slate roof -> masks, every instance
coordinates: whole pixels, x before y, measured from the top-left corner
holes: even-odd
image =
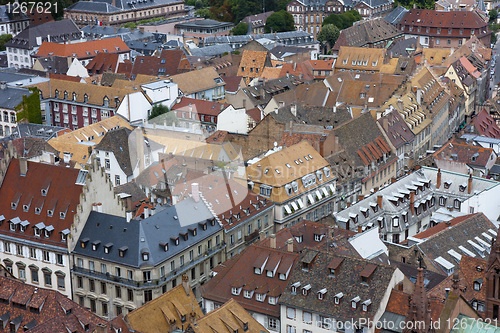
[[[43,152],[53,153],[57,156],[59,152],[49,145],[46,140],[37,138],[24,137],[22,138],[13,139],[12,142],[17,151],[19,157],[23,157],[29,159],[34,157],[41,156]]]
[[[190,49],[192,55],[194,56],[209,57],[213,57],[221,55],[225,53],[229,53],[233,51],[233,50],[230,45],[226,44],[220,44],[216,45],[213,45],[200,48],[196,48]]]
[[[0,307],[0,316],[10,332],[10,322],[19,322],[17,332],[39,333],[46,332],[64,332],[68,331],[80,333],[91,331],[97,328],[97,324],[106,324],[106,321],[68,298],[55,290],[42,288],[27,284],[19,280],[6,277],[0,276],[0,284],[2,291]]]
[[[113,73],[116,73],[119,61],[119,54],[113,53],[99,53],[85,66],[89,73],[90,74],[101,74],[109,71]]]
[[[397,149],[405,144],[410,143],[414,140],[415,136],[397,110],[394,110],[377,120],[378,123],[386,133],[393,146]]]
[[[86,180],[87,172],[60,166],[27,161],[28,170],[25,176],[20,175],[20,163],[19,159],[13,159],[10,163],[0,190],[0,215],[4,216],[7,221],[18,218],[22,221],[26,220],[29,224],[26,228],[26,232],[20,232],[18,226],[15,231],[9,231],[10,223],[1,223],[0,232],[21,239],[31,240],[64,248],[68,247],[66,242],[61,239],[61,233],[68,232],[73,223],[73,219],[80,201],[80,197]],[[47,237],[34,237],[33,227],[41,221],[46,226],[51,226],[55,229]],[[40,208],[40,213],[35,211]]]
[[[371,45],[388,40],[391,40],[402,35],[402,32],[397,29],[394,25],[381,18],[372,19],[361,21],[348,28],[342,30],[341,33],[345,35],[344,40],[348,43],[337,45],[337,42],[333,49],[336,50],[340,49],[341,45],[347,46],[360,47],[372,44]]]
[[[244,22],[250,25],[250,29],[252,28],[264,26],[268,17],[275,12],[273,11],[267,11],[269,12],[260,13],[253,15],[246,16],[246,17],[242,19],[242,22]]]
[[[24,137],[37,138],[41,139],[48,140],[58,135],[59,132],[67,130],[65,127],[47,125],[28,123],[18,123],[11,135],[14,138],[20,138]]]
[[[353,318],[372,318],[383,304],[383,298],[390,293],[390,283],[397,268],[393,266],[386,265],[362,259],[325,252],[314,252],[310,250],[304,252],[299,259],[299,264],[293,268],[288,284],[280,300],[281,304],[329,316],[339,321],[347,321]],[[359,296],[359,301],[355,310],[351,306],[351,300]],[[338,305],[334,303],[334,297],[340,293],[343,294]],[[362,310],[362,302],[371,301],[366,312]],[[318,300],[318,291],[327,289],[322,300]],[[301,289],[310,284],[310,290],[305,297]],[[291,285],[299,283],[296,294],[291,291]],[[335,263],[335,274],[331,277],[330,266]],[[367,276],[366,282],[362,282],[362,276]],[[305,265],[308,269],[302,269]]]
[[[127,176],[131,176],[133,172],[129,147],[129,136],[132,131],[127,128],[119,128],[119,129],[107,132],[100,142],[93,148],[95,149],[113,153],[119,165],[122,170]]]
[[[223,76],[222,78],[226,84],[225,88],[226,92],[226,93],[231,92],[235,93],[236,92],[239,90],[241,82],[242,82],[242,77],[240,76]]]
[[[29,26],[4,45],[8,47],[27,49],[32,49],[37,46],[36,38],[41,37],[43,42],[48,41],[47,36],[50,36],[50,41],[56,43],[60,43],[73,40],[77,40],[81,38],[81,32],[73,21],[69,19],[49,22],[33,26]]]
[[[338,112],[334,112],[332,107],[313,106],[301,105],[299,104],[295,106],[296,117],[292,117],[291,109],[294,107],[292,105],[288,105],[278,110],[278,113],[282,115],[285,118],[287,114],[290,120],[294,120],[298,123],[323,126],[329,128],[335,128],[351,120],[352,116],[347,109],[339,108]],[[282,118],[280,122],[285,122],[286,120]]]
[[[218,303],[225,303],[231,298],[235,300],[248,311],[266,314],[278,318],[280,317],[280,305],[276,304],[269,304],[268,297],[279,297],[283,292],[290,276],[287,272],[289,268],[295,265],[298,257],[297,253],[280,250],[262,246],[256,244],[252,244],[241,253],[224,262],[224,264],[216,267],[218,273],[206,283],[200,287],[201,292],[204,299],[212,300]],[[254,293],[250,299],[244,297],[243,289],[239,295],[233,295],[231,289],[233,287],[241,288],[259,293],[267,294],[266,299],[262,302],[257,301]],[[266,276],[265,269],[272,270],[277,266],[277,271],[285,273],[287,278],[284,280],[279,279],[279,274],[275,274],[272,278]],[[255,274],[255,267],[263,268],[261,274]],[[265,262],[275,263],[272,265],[263,266]]]
[[[233,26],[235,24],[228,22],[223,22],[215,20],[209,19],[203,19],[199,20],[195,20],[184,22],[177,23],[175,26],[176,29],[181,28],[191,28],[195,29],[198,28],[207,29],[216,29],[225,28],[227,29]]]
[[[385,20],[390,23],[394,25],[398,24],[404,16],[408,11],[409,10],[399,5],[397,7],[393,9],[390,13],[385,16],[384,17]]]
[[[201,199],[197,204],[193,199],[186,199],[175,205],[160,211],[144,220],[127,222],[125,218],[92,211],[80,236],[78,244],[84,239],[88,238],[90,242],[83,248],[77,245],[73,253],[83,255],[138,268],[144,265],[150,265],[155,266],[162,263],[198,243],[203,239],[220,231],[221,227]],[[104,246],[98,246],[96,251],[92,250],[91,244],[98,241],[102,244],[112,243],[112,247],[108,254],[104,253]],[[124,256],[120,258],[118,249],[128,247]],[[149,253],[149,260],[144,261],[142,255],[145,251]],[[200,224],[207,222],[207,230],[203,230]],[[164,251],[163,243],[169,243],[168,251]],[[196,237],[189,229],[197,228]],[[172,239],[180,239],[177,247]],[[188,233],[187,240],[179,235]]]
[[[5,89],[0,89],[0,107],[7,109],[12,110],[22,102],[24,96],[32,95],[29,90],[25,89],[6,86]]]
[[[423,270],[424,286],[427,291],[429,291],[438,285],[446,279],[447,279],[447,276],[428,270]],[[418,268],[413,265],[405,263],[399,262],[393,262],[398,268],[411,282],[415,283],[417,278],[418,272]]]
[[[83,11],[96,12],[106,12],[106,13],[136,9],[147,9],[151,7],[156,6],[164,5],[178,2],[178,0],[156,0],[153,2],[144,1],[142,2],[137,1],[133,5],[130,1],[124,0],[95,0],[91,2],[83,1],[79,1],[66,9],[66,10],[70,9]]]
[[[409,25],[416,27],[421,26],[421,27],[440,28],[444,30],[451,28],[476,29],[487,29],[487,22],[475,11],[439,11],[427,9],[415,9],[411,8],[404,16],[398,24]],[[413,34],[425,34],[426,32],[419,33],[413,30]],[[478,31],[478,34],[483,35],[482,31]]]
[[[397,57],[401,56],[406,57],[410,56],[414,54],[419,44],[417,38],[413,37],[413,38],[404,39],[397,41],[393,42],[388,49],[388,51],[389,55],[393,57]]]
[[[48,56],[50,57],[44,57],[37,59],[40,64],[42,65],[46,72],[47,71],[52,73],[61,74],[66,74],[69,68],[70,63],[71,64],[70,60],[66,57],[52,56]]]
[[[133,204],[136,204],[142,200],[146,200],[147,198],[146,194],[145,193],[139,186],[135,181],[133,181],[117,186],[114,187],[114,192],[117,194],[126,194],[131,195],[131,199]]]

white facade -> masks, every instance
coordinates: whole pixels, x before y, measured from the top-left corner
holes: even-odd
[[[27,19],[23,21],[12,22],[6,21],[1,22],[0,27],[0,34],[10,34],[14,37],[27,27],[29,26],[30,21],[27,17]]]
[[[25,68],[31,68],[33,64],[31,58],[31,50],[20,48],[7,47],[7,51],[8,67]]]
[[[105,169],[106,174],[111,182],[112,182],[113,186],[118,186],[126,183],[132,180],[133,175],[127,176],[123,171],[120,166],[113,152],[110,152],[102,150],[94,149],[93,154],[97,158],[97,162],[99,163],[101,167]]]
[[[121,103],[117,109],[115,113],[122,116],[130,122],[137,121],[141,121],[147,119],[152,107],[151,103],[148,100],[142,91],[138,91],[133,93],[125,95]]]
[[[66,73],[66,75],[71,76],[85,78],[89,77],[87,69],[85,67],[78,59],[74,58]]]
[[[177,84],[168,79],[162,81],[154,82],[142,85],[141,87],[148,97],[152,100],[152,104],[161,104],[168,107],[170,109],[175,103],[179,95],[179,90]]]
[[[217,122],[217,130],[223,131],[227,131],[233,133],[244,134],[248,134],[248,129],[249,117],[246,112],[245,108],[236,109],[231,105],[224,110],[218,115]]]
[[[13,110],[6,109],[4,108],[0,108],[0,138],[10,135],[15,127],[16,127],[16,112]]]
[[[500,198],[500,186],[497,185],[491,188],[476,194],[461,203],[461,212],[466,214],[482,212],[487,218],[498,226],[497,220],[500,215],[500,205],[493,198]]]

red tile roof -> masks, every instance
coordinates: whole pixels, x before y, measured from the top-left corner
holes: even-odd
[[[391,292],[385,311],[397,314],[403,316],[407,316],[409,309],[409,298],[411,295],[395,289],[394,288]],[[431,316],[435,321],[439,318],[445,304],[439,300],[435,299],[429,299],[431,310]]]
[[[190,105],[192,108],[192,112],[200,114],[207,115],[216,116],[229,106],[231,105],[227,103],[222,103],[211,101],[202,100],[184,97],[182,97],[179,103],[172,106],[172,110],[177,110],[188,111]]]
[[[280,306],[277,304],[273,305],[269,304],[268,299],[269,295],[276,296],[280,296],[287,285],[290,274],[286,280],[280,280],[278,274],[271,278],[266,276],[265,272],[259,275],[254,272],[257,260],[261,258],[272,260],[276,259],[281,260],[278,266],[278,271],[282,268],[287,271],[297,262],[298,254],[296,253],[279,250],[253,244],[241,253],[225,262],[224,264],[216,268],[219,273],[201,287],[202,298],[212,300],[218,303],[224,303],[233,298],[248,311],[260,313],[280,318]],[[268,295],[263,303],[256,300],[255,293],[251,299],[245,298],[242,291],[238,296],[231,293],[232,286],[236,287],[257,289]]]
[[[0,316],[8,316],[7,320],[12,321],[19,317],[20,321],[19,327],[16,332],[27,332],[31,333],[54,332],[92,332],[97,326],[97,324],[105,324],[107,322],[83,307],[72,301],[57,291],[41,288],[26,284],[21,281],[5,277],[0,277],[1,297],[3,301],[0,304]],[[27,324],[30,328],[27,330],[23,329]],[[13,301],[21,305],[14,306]],[[10,329],[9,325],[5,326]]]
[[[403,25],[409,25],[425,27],[431,27],[446,29],[451,28],[474,29],[484,28],[487,27],[487,23],[483,20],[479,14],[474,11],[440,11],[425,9],[410,9],[403,18],[400,24]],[[419,34],[415,31],[413,31],[414,34]],[[425,28],[423,32],[425,35]]]
[[[161,75],[174,75],[179,73],[186,69],[190,69],[190,66],[186,56],[182,50],[162,50],[159,59],[160,59],[160,63],[159,67],[165,69],[165,72]]]
[[[99,53],[88,63],[86,67],[90,75],[91,74],[101,74],[105,72],[112,71],[110,72],[116,73],[118,67],[119,61],[119,55],[116,53]]]
[[[257,108],[251,108],[253,109],[246,110],[246,113],[257,123],[261,121],[262,117],[262,113],[260,109],[256,107]]]
[[[413,237],[420,239],[424,239],[435,236],[436,235],[442,231],[461,223],[472,217],[482,213],[477,213],[475,214],[471,214],[458,217],[452,219],[448,222],[444,223],[440,223],[422,232],[417,234]]]
[[[57,79],[70,81],[75,82],[80,82],[82,78],[78,77],[72,76],[60,74],[53,73],[49,73],[49,78],[53,79]]]
[[[35,56],[38,57],[45,57],[53,55],[65,57],[76,57],[79,59],[85,59],[94,57],[100,53],[119,53],[130,52],[130,50],[120,37],[115,37],[106,39],[96,40],[78,43],[65,44],[61,44],[50,42],[43,42]]]
[[[310,81],[314,79],[314,77],[312,73],[312,67],[308,62],[305,62],[301,63],[287,63],[283,65],[280,73],[280,77],[286,76],[287,74],[296,76],[300,78],[305,81]]]
[[[315,70],[333,70],[334,60],[308,60],[307,63]]]
[[[6,221],[17,218],[30,223],[23,234],[17,225],[16,231],[9,231],[10,223],[0,223],[0,233],[18,238],[25,239],[66,248],[67,244],[61,240],[61,231],[70,229],[79,204],[83,186],[75,184],[80,171],[76,169],[27,161],[28,170],[25,176],[20,176],[20,163],[19,159],[13,159],[9,166],[0,190],[0,215],[4,216]],[[42,231],[40,238],[34,235],[33,227],[41,222],[46,226],[53,226],[53,230],[47,239]],[[40,207],[40,214],[34,211]],[[63,212],[65,218],[60,218]],[[53,211],[50,216],[48,210]],[[12,208],[14,202],[16,209]],[[45,195],[41,191],[46,190]],[[22,205],[28,205],[27,209]]]
[[[225,139],[228,133],[228,131],[221,131],[219,130],[215,132],[205,140],[208,143],[213,143],[217,144],[219,143],[221,144],[225,142]]]
[[[235,203],[231,207],[220,214],[218,216],[223,225],[224,229],[227,230],[231,229],[238,225],[243,223],[258,214],[274,205],[271,201],[248,190],[245,187],[241,186],[237,188],[244,193],[246,192],[246,197],[242,200],[233,201]],[[211,204],[214,204],[214,200],[221,200],[228,203],[232,201],[225,198],[224,198],[219,195],[219,199],[213,192],[215,191],[205,191],[204,195]],[[216,209],[216,213],[222,209],[213,208]],[[229,192],[227,189],[223,194],[225,194]],[[233,192],[236,190],[230,188]]]
[[[472,123],[479,134],[485,136],[492,138],[500,139],[500,129],[494,120],[487,111],[483,108],[484,109],[480,112],[473,118]]]
[[[226,84],[225,88],[226,92],[237,92],[240,87],[240,85],[242,81],[242,77],[240,76],[223,76],[221,77],[226,83]]]
[[[435,160],[454,160],[455,162],[462,163],[469,165],[484,167],[490,160],[491,155],[494,154],[493,149],[459,143],[455,141],[451,141],[450,143],[446,144],[439,150],[432,155]]]

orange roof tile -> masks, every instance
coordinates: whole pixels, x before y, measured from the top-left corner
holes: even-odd
[[[126,45],[120,37],[106,39],[89,41],[85,42],[68,44],[63,44],[48,42],[43,42],[35,56],[38,57],[45,57],[55,55],[55,56],[70,57],[75,57],[79,59],[93,58],[100,53],[119,53],[130,52],[130,48]]]

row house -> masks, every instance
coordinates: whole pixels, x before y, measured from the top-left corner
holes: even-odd
[[[335,215],[336,223],[342,228],[351,230],[371,228],[375,226],[379,226],[381,237],[386,241],[397,244],[433,226],[438,219],[432,218],[432,213],[442,207],[460,213],[462,202],[478,193],[495,186],[496,182],[462,174],[430,168],[423,168],[387,186]]]
[[[2,263],[13,276],[31,285],[57,290],[68,297],[72,297],[72,285],[70,275],[70,253],[91,211],[97,207],[110,214],[125,215],[124,208],[114,194],[107,179],[97,165],[93,164],[88,170],[80,170],[47,164],[30,162],[23,159],[12,159],[8,165],[0,190],[0,195],[3,199],[0,205],[0,259]]]
[[[477,37],[484,45],[490,45],[490,41],[492,32],[488,29],[488,22],[476,11],[440,11],[425,9],[410,9],[397,25],[398,29],[405,33],[405,38],[417,38],[420,45],[424,47],[435,48],[443,47],[450,48],[458,48],[473,36]]]
[[[270,200],[275,203],[274,218],[275,229],[279,230],[299,222],[303,219],[315,221],[333,212],[333,205],[336,194],[336,180],[331,171],[329,163],[306,141],[282,149],[277,149],[261,159],[252,160],[246,170],[248,186],[254,192]]]
[[[28,27],[30,23],[30,19],[26,13],[21,12],[16,12],[15,5],[9,3],[8,5],[0,6],[0,34],[9,34],[14,37]]]
[[[144,219],[132,219],[132,212],[127,212],[127,218],[115,217],[97,212],[91,213],[72,253],[72,271],[73,297],[81,305],[90,307],[92,311],[104,317],[111,318],[122,313],[127,313],[141,306],[180,284],[182,275],[187,275],[194,295],[200,300],[199,286],[212,276],[211,269],[225,260],[222,227],[217,219],[208,208],[204,199],[199,192],[193,192],[193,197],[168,208],[158,208],[158,212],[145,208]]]
[[[94,85],[77,82],[70,82],[65,80],[51,79],[50,81],[44,82],[36,85],[40,92],[40,96],[42,108],[45,111],[47,123],[72,129],[78,129],[111,117],[115,115],[120,115],[131,121],[141,119],[145,119],[151,107],[151,101],[142,90],[124,89]]]
[[[196,128],[199,126],[204,130],[208,132],[215,131],[218,125],[219,120],[219,116],[224,110],[229,109],[230,112],[235,110],[230,104],[206,100],[184,97],[180,97],[177,101],[171,108],[175,113],[179,122],[179,127],[190,128]]]
[[[355,332],[373,332],[374,328],[357,320],[361,318],[375,322],[379,321],[386,307],[392,289],[404,279],[403,273],[397,267],[355,257],[345,256],[322,250],[314,250],[310,249],[303,252],[290,273],[287,286],[280,299],[281,332],[327,332],[336,331]]]

